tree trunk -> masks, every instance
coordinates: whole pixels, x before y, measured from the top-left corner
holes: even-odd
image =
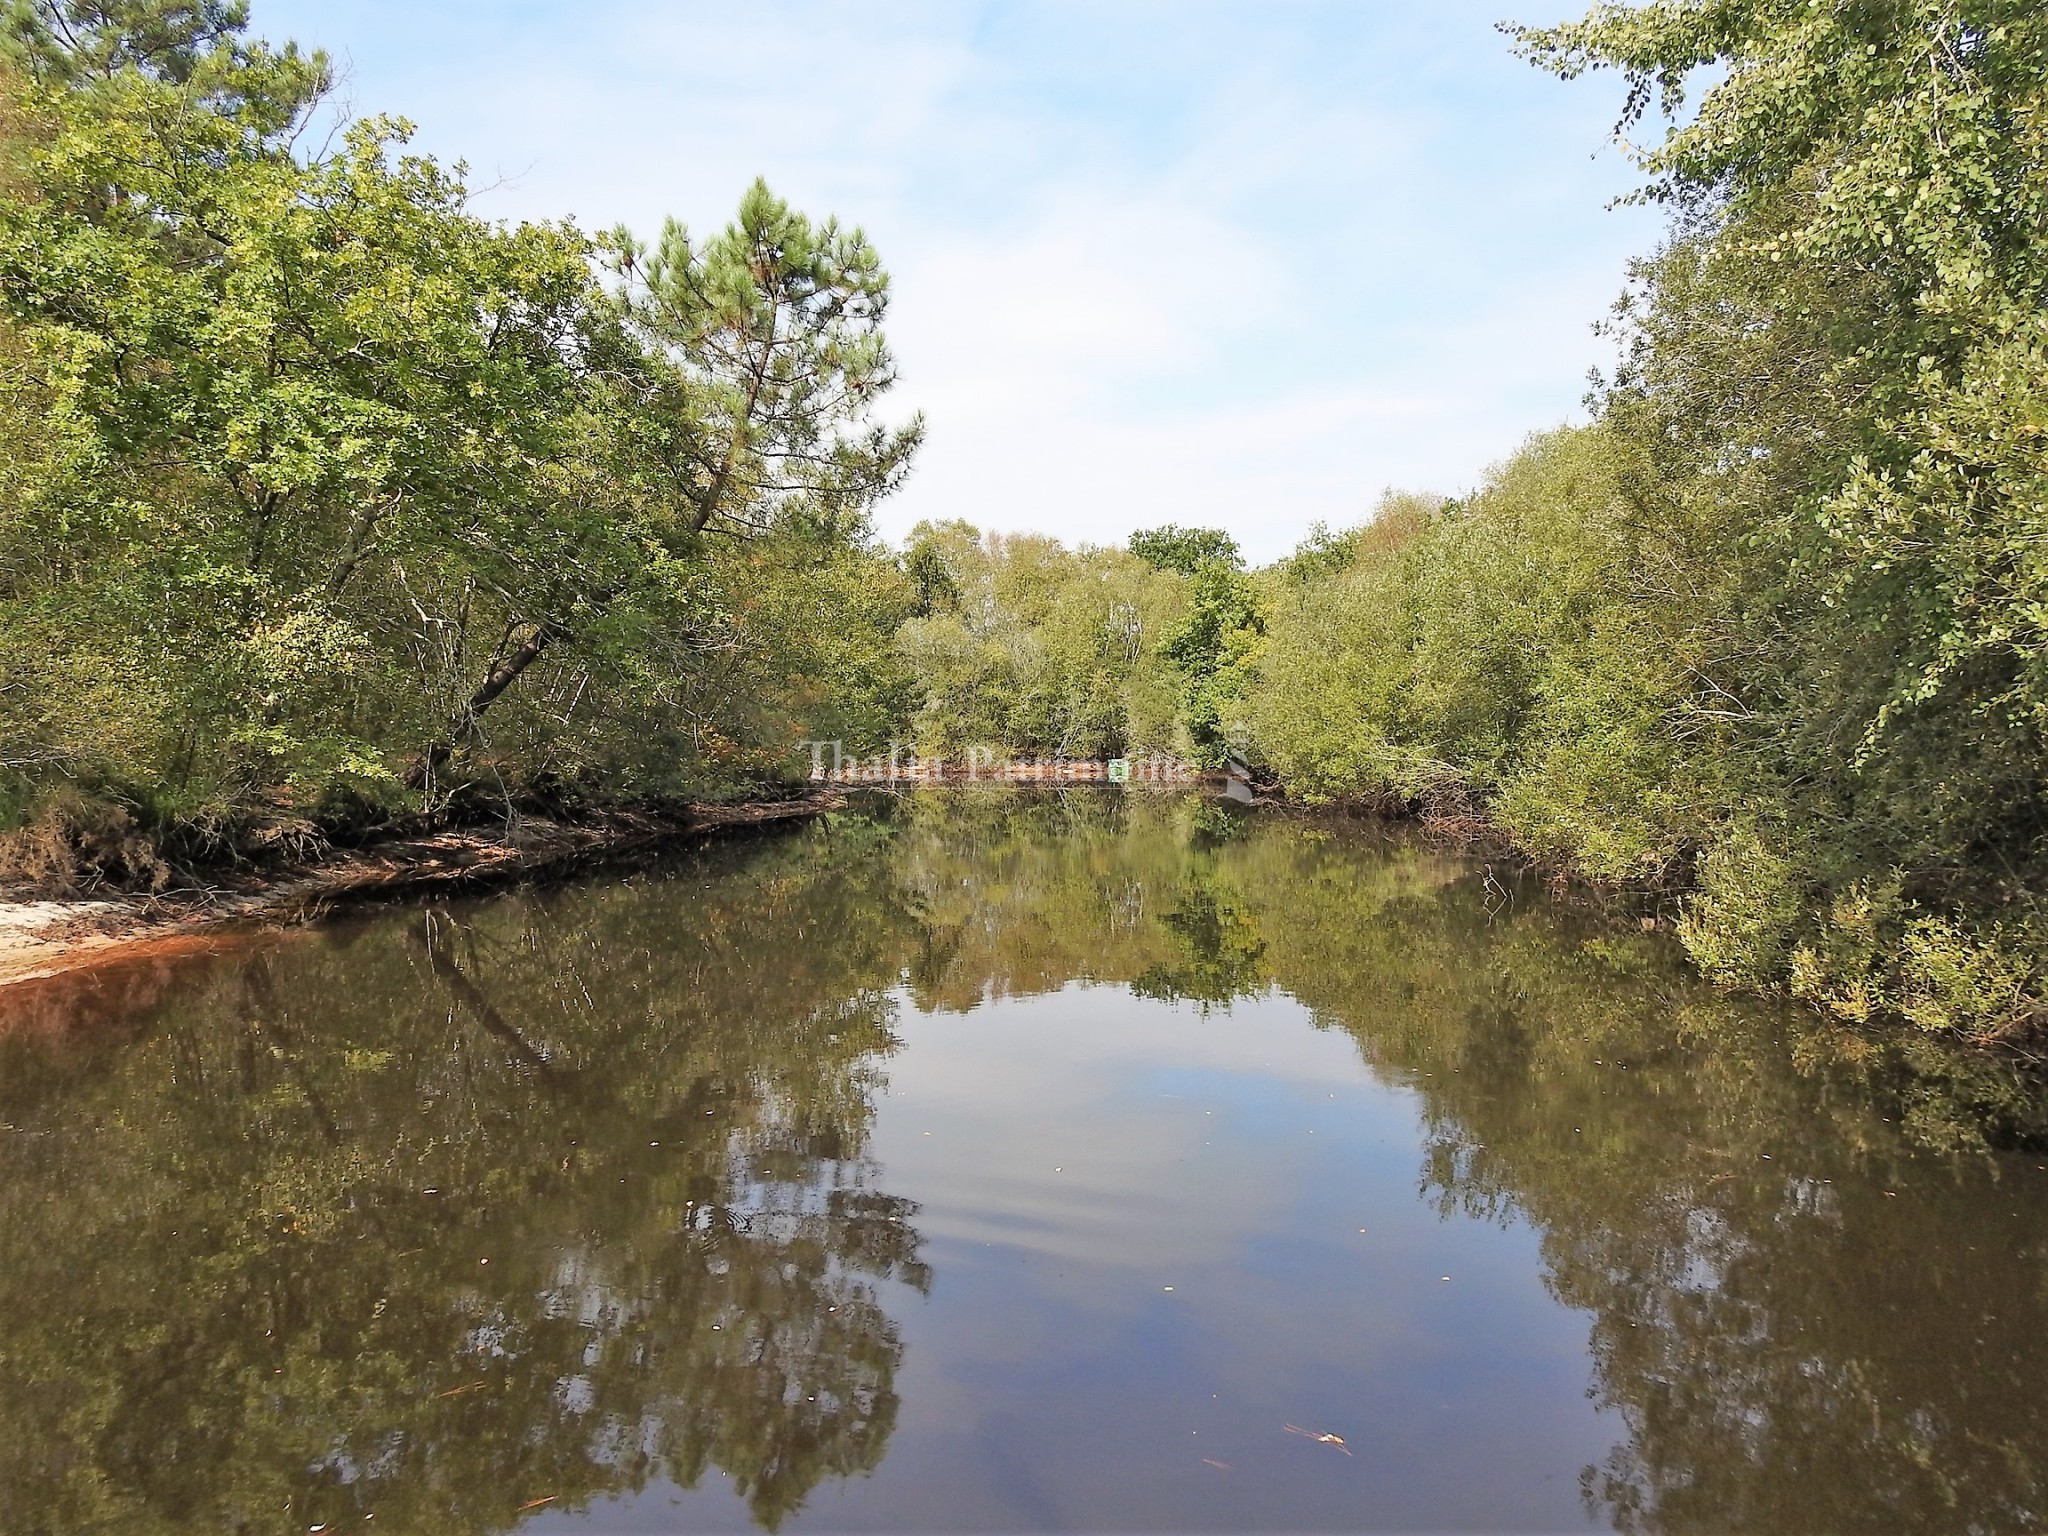
[[[472,730],[481,716],[498,697],[556,641],[567,637],[567,631],[557,624],[543,620],[533,626],[525,640],[495,661],[481,684],[451,718],[443,739],[435,744],[408,770],[404,779],[409,787],[418,788],[425,784],[432,772],[452,756],[456,745]]]
[[[565,632],[557,625],[543,621],[536,625],[524,641],[495,663],[482,683],[451,722],[449,734],[453,738],[474,724],[486,709],[557,639],[564,638]]]

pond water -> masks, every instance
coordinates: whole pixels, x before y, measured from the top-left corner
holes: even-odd
[[[574,885],[357,916],[192,957],[0,992],[0,1519],[7,1532],[741,1530],[2032,1531],[2048,1520],[2048,1165],[2039,1087],[1991,1062],[1863,1039],[1690,982],[1666,937],[1623,930],[1468,860],[1352,824],[1286,819],[1136,793],[934,790]]]

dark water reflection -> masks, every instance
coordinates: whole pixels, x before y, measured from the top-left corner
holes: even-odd
[[[355,919],[196,960],[0,994],[0,1527],[25,1532],[777,1528],[1227,1528],[2021,1532],[2048,1518],[2048,1177],[2038,1090],[1993,1064],[1862,1041],[1689,984],[1660,940],[1619,937],[1524,890],[1503,906],[1465,862],[1355,829],[1227,819],[1193,801],[936,792],[776,840],[707,851],[629,878]],[[1343,1452],[1287,1431],[1343,1433]]]

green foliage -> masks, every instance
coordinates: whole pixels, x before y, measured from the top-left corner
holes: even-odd
[[[875,416],[896,372],[883,333],[890,285],[864,235],[749,188],[731,227],[701,239],[672,221],[656,241],[476,218],[458,169],[410,153],[403,121],[355,121],[320,155],[300,147],[330,78],[322,56],[254,43],[228,0],[10,0],[0,12],[0,761],[0,805],[17,874],[72,846],[93,880],[105,829],[133,824],[168,849],[231,846],[249,821],[439,807],[471,785],[665,795],[788,772],[792,740],[830,736],[869,752],[907,730],[921,750],[1063,756],[1248,752],[1308,799],[1359,797],[1490,819],[1555,867],[1685,892],[1684,936],[1707,971],[1745,986],[1790,988],[1846,1018],[1896,1017],[1977,1039],[2026,1031],[2048,1014],[2048,512],[2048,17],[2014,0],[1816,6],[1776,0],[1601,5],[1577,23],[1514,32],[1520,50],[1557,74],[1620,73],[1625,131],[1667,112],[1662,138],[1633,150],[1673,225],[1615,309],[1619,358],[1590,427],[1539,434],[1464,500],[1392,495],[1362,528],[1315,532],[1288,561],[1251,573],[1227,533],[1164,524],[1111,551],[927,523],[894,558],[872,541],[867,515],[904,477],[923,430]]]
[[[1389,495],[1375,521],[1340,541],[1321,534],[1284,568],[1269,639],[1249,705],[1254,742],[1284,780],[1312,798],[1384,794],[1443,810],[1483,798],[1525,843],[1548,852],[1565,851],[1610,878],[1633,878],[1662,868],[1676,857],[1655,794],[1669,767],[1653,693],[1665,681],[1644,667],[1642,610],[1625,605],[1631,538],[1621,483],[1628,456],[1613,436],[1596,428],[1535,438],[1474,496],[1462,502]]]
[[[1161,644],[1161,653],[1180,673],[1180,717],[1197,761],[1215,767],[1229,752],[1244,750],[1245,736],[1241,699],[1266,635],[1265,603],[1255,579],[1224,560],[1212,560],[1198,567],[1189,583],[1185,616]]]
[[[332,84],[329,62],[322,53],[303,54],[291,43],[278,50],[243,36],[249,19],[246,0],[7,0],[0,8],[0,49],[37,81],[61,89],[89,92],[141,76],[176,86],[185,99],[232,115],[259,136],[286,128]]]
[[[912,734],[920,751],[956,758],[975,746],[1010,755],[1094,758],[1174,750],[1177,739],[1173,674],[1160,655],[1160,640],[1178,623],[1185,604],[1184,578],[1120,550],[1091,548],[1070,551],[1050,538],[984,535],[966,522],[921,523],[909,540],[901,565],[918,592],[917,613],[898,631],[897,648],[913,680]]]
[[[829,219],[815,226],[756,181],[743,197],[735,224],[698,247],[680,222],[671,219],[651,251],[622,229],[612,237],[625,285],[624,302],[630,322],[658,356],[674,365],[673,396],[654,420],[662,435],[648,445],[652,470],[672,477],[694,533],[717,527],[760,534],[793,524],[829,534],[859,529],[867,507],[899,484],[923,435],[921,418],[897,430],[868,421],[867,403],[893,386],[896,371],[881,330],[888,306],[888,279],[864,234]]]
[[[328,79],[325,59],[247,42],[239,5],[19,3],[5,13],[12,62],[0,67],[0,408],[8,427],[0,467],[0,800],[23,809],[64,782],[124,801],[157,830],[340,802],[437,805],[468,782],[581,781],[593,794],[668,792],[784,771],[789,743],[816,719],[860,740],[884,734],[903,707],[886,640],[911,601],[867,531],[867,509],[900,482],[922,432],[873,417],[895,374],[882,334],[888,280],[862,235],[805,219],[756,184],[731,227],[698,246],[674,223],[651,253],[623,234],[595,243],[567,224],[496,225],[471,214],[461,173],[408,152],[402,120],[346,123],[332,152],[303,156],[297,145]]]
[[[1132,535],[1128,551],[1084,546],[1074,551],[1042,536],[983,535],[967,522],[923,523],[913,532],[899,563],[917,593],[915,614],[898,633],[898,648],[915,681],[913,732],[919,750],[954,758],[978,746],[1006,755],[1096,758],[1129,755],[1185,755],[1214,766],[1244,734],[1241,698],[1263,639],[1265,599],[1232,540],[1217,531],[1166,526]]]
[[[1185,528],[1172,523],[1133,533],[1128,542],[1130,552],[1154,567],[1192,577],[1205,566],[1218,563],[1241,570],[1244,562],[1235,540],[1221,530]]]
[[[1523,52],[1565,77],[1611,68],[1626,79],[1625,131],[1660,107],[1673,116],[1661,140],[1634,150],[1674,226],[1616,310],[1621,364],[1599,392],[1596,427],[1536,438],[1469,501],[1310,543],[1286,566],[1249,711],[1259,749],[1302,792],[1483,805],[1529,850],[1596,877],[1688,887],[1685,938],[1704,968],[1745,985],[1788,987],[1846,1018],[1892,1017],[1979,1039],[2028,1030],[2048,1011],[2039,956],[2048,921],[2048,567],[2042,564],[2048,296],[2048,22],[2036,6],[1933,0],[1874,6],[1678,1],[1598,7],[1578,23],[1513,31]]]

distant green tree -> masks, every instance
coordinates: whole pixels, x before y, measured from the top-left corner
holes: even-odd
[[[1189,585],[1187,609],[1180,623],[1161,641],[1161,654],[1175,667],[1180,680],[1180,715],[1197,760],[1214,767],[1230,753],[1250,746],[1243,715],[1243,698],[1266,635],[1266,605],[1255,579],[1226,561],[1214,560],[1198,567]]]
[[[1134,532],[1129,539],[1130,552],[1154,567],[1192,577],[1205,566],[1218,563],[1241,570],[1244,562],[1236,541],[1221,530],[1182,527],[1173,523],[1153,529]]]
[[[1036,536],[985,536],[967,523],[921,524],[913,533],[902,560],[926,594],[897,637],[919,700],[911,729],[923,749],[953,757],[976,745],[1029,756],[1097,757],[1175,749],[1178,737],[1173,677],[1157,645],[1179,620],[1187,585],[1183,578],[1116,549],[1072,549]]]
[[[845,230],[832,218],[815,225],[757,181],[744,194],[735,223],[700,246],[675,219],[651,248],[621,229],[613,237],[626,317],[633,330],[676,369],[670,408],[656,414],[671,434],[648,445],[688,506],[691,531],[766,532],[799,523],[831,532],[856,526],[873,502],[899,484],[924,433],[921,417],[895,428],[873,420],[873,407],[895,382],[895,365],[881,329],[888,307],[889,279],[862,230]]]
[[[867,534],[867,511],[902,481],[923,432],[921,419],[895,429],[873,420],[873,408],[896,374],[882,330],[889,281],[866,237],[828,220],[816,227],[757,181],[744,195],[736,221],[698,249],[681,223],[672,219],[651,249],[620,229],[609,239],[617,275],[616,320],[629,344],[595,357],[590,428],[600,440],[578,485],[579,503],[600,513],[598,525],[553,565],[557,588],[514,615],[484,677],[450,720],[450,743],[472,735],[483,712],[536,661],[567,640],[595,643],[642,626],[615,619],[615,608],[638,605],[686,633],[701,603],[706,540],[771,538],[810,544],[824,555]]]
[[[916,590],[916,617],[925,617],[957,608],[960,598],[959,589],[942,556],[929,543],[918,543],[909,548],[903,556],[902,567]]]

